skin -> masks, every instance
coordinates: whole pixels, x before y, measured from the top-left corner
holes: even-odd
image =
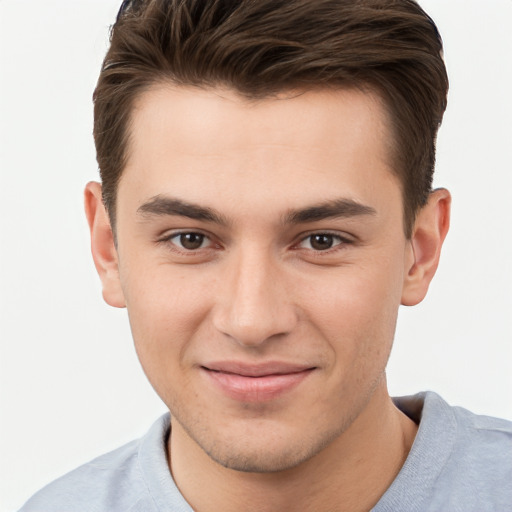
[[[386,389],[385,369],[392,344],[399,304],[413,305],[421,301],[435,272],[448,225],[450,197],[446,190],[436,190],[418,216],[410,240],[404,236],[401,188],[388,154],[390,132],[384,108],[375,95],[352,90],[317,90],[251,102],[228,90],[198,90],[160,85],[144,93],[133,112],[129,157],[118,188],[116,246],[97,182],[86,187],[86,210],[91,228],[93,256],[103,284],[103,296],[110,305],[127,308],[138,356],[152,385],[173,414],[168,452],[171,471],[179,489],[195,510],[305,511],[368,510],[376,503],[400,470],[414,439],[417,425],[395,408]],[[307,369],[299,382],[284,392],[255,384],[255,390],[233,395],[217,384],[219,375],[212,368],[227,361],[242,365],[288,364]]]

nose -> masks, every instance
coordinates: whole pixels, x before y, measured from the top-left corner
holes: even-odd
[[[232,257],[230,263],[226,265],[225,272],[220,277],[217,301],[213,321],[216,329],[243,346],[256,348],[262,346],[272,339],[280,338],[290,333],[294,328],[298,320],[296,308],[293,303],[286,277],[276,258],[266,254],[260,254],[250,250]]]

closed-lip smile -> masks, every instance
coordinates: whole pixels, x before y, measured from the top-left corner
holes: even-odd
[[[270,401],[295,388],[314,371],[316,367],[293,363],[272,361],[255,364],[233,361],[211,362],[201,366],[201,371],[222,393],[235,400],[245,402],[255,402]]]

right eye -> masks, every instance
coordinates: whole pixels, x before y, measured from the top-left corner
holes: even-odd
[[[187,251],[194,251],[208,247],[211,243],[210,239],[205,235],[201,233],[193,232],[184,232],[169,236],[166,240],[177,246],[179,249]]]

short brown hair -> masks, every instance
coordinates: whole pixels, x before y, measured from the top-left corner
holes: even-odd
[[[435,157],[435,138],[445,110],[448,81],[442,55],[442,41],[435,24],[414,0],[125,0],[111,30],[110,47],[105,58],[94,95],[94,135],[103,189],[103,199],[114,227],[117,186],[127,159],[130,117],[135,99],[155,83],[167,81],[177,85],[190,85],[202,87],[229,87],[250,98],[263,98],[291,89],[312,89],[320,87],[348,87],[369,88],[380,95],[389,112],[393,131],[393,167],[402,184],[406,235],[410,235],[416,213],[426,202],[431,189]]]

